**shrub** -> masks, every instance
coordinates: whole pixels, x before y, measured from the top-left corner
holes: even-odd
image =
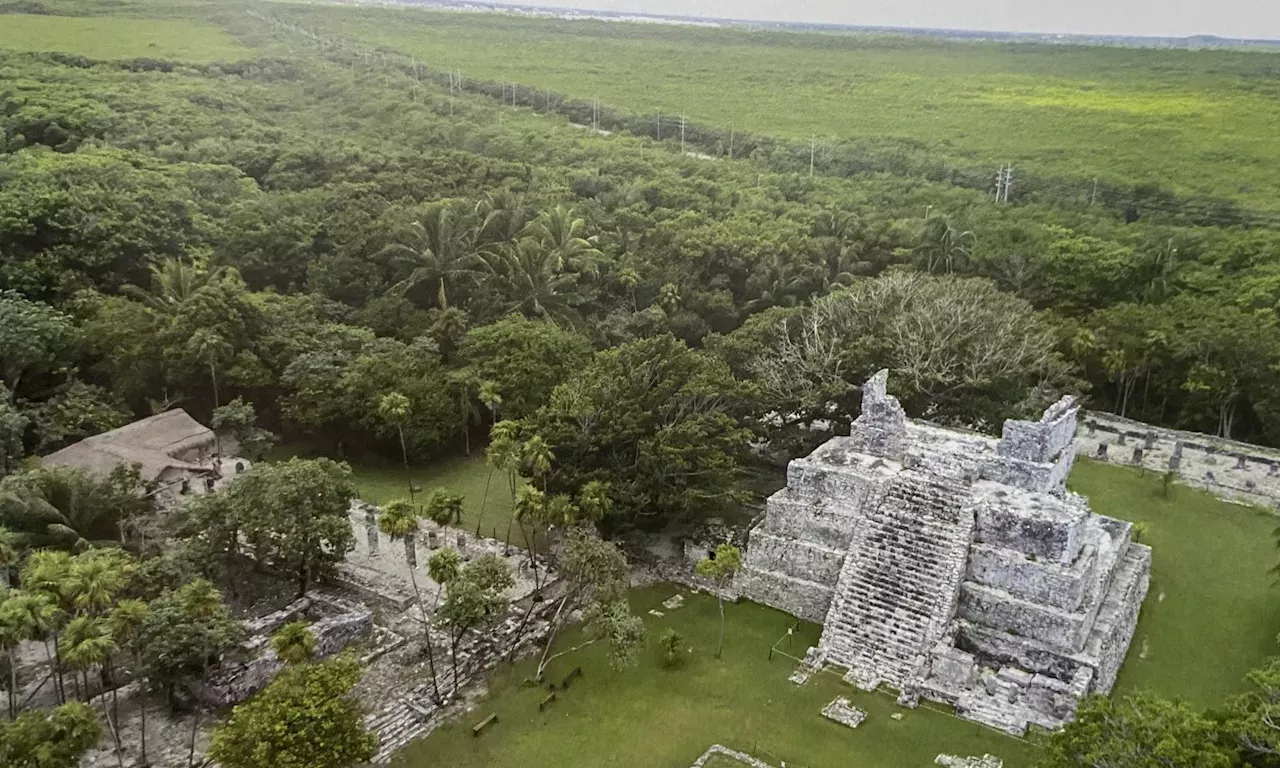
[[[659,645],[660,663],[664,668],[671,669],[679,667],[684,662],[685,644],[684,637],[673,628],[668,627],[659,638]]]

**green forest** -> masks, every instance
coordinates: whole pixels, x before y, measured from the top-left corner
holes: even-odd
[[[1161,425],[1280,447],[1280,131],[1276,54],[949,43],[886,37],[665,28],[271,2],[0,0],[0,520],[17,538],[0,565],[7,574],[44,546],[74,552],[124,535],[138,481],[121,472],[98,484],[38,468],[36,457],[173,406],[266,452],[264,430],[337,460],[423,463],[489,452],[517,513],[541,503],[544,534],[574,506],[608,536],[751,514],[762,443],[779,457],[799,456],[858,416],[861,383],[881,368],[910,416],[989,433],[1073,393],[1092,408]],[[50,522],[30,510],[32,493],[89,499],[82,517]],[[187,591],[137,595],[195,622],[205,582]],[[346,500],[355,493],[339,466],[323,460],[308,481]],[[236,538],[242,531],[196,508],[192,524]],[[157,585],[177,586],[193,574],[142,563]],[[306,589],[311,564],[279,555]],[[337,682],[292,674],[297,690],[347,681],[347,669]],[[226,547],[203,562],[225,584]],[[994,179],[1004,163],[1015,168],[1003,197]],[[284,462],[279,483],[311,471]],[[245,516],[266,503],[246,495]]]

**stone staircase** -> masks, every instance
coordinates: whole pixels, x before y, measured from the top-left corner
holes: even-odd
[[[973,513],[967,507],[968,491],[963,483],[948,477],[908,471],[898,474],[878,498],[868,498],[853,535],[820,643],[826,662],[847,667],[849,681],[867,690],[885,682],[901,690],[909,689],[920,677],[928,650],[941,637],[954,612],[959,586],[964,574],[973,527]]]

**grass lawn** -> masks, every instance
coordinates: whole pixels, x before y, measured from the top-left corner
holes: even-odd
[[[96,59],[124,59],[145,57],[205,63],[240,59],[248,52],[219,27],[184,20],[107,17],[69,17],[46,15],[0,14],[0,49],[23,51],[56,51],[82,55]]]
[[[810,768],[919,768],[941,752],[965,755],[996,754],[1011,768],[1033,765],[1035,747],[937,712],[899,709],[889,696],[857,692],[831,674],[818,675],[799,689],[786,680],[795,664],[784,657],[767,658],[767,650],[795,620],[784,614],[750,603],[726,606],[728,629],[724,659],[715,660],[716,604],[710,597],[694,596],[682,608],[658,618],[646,614],[677,588],[664,586],[634,590],[631,602],[650,627],[650,645],[635,668],[609,670],[603,648],[592,647],[554,663],[547,678],[554,681],[578,664],[586,674],[542,714],[536,707],[546,691],[519,685],[531,673],[533,661],[496,671],[489,696],[471,715],[410,746],[398,757],[398,767],[419,768],[439,764],[462,768],[590,768],[596,766],[683,768],[715,742],[752,753],[770,762]],[[1219,501],[1200,491],[1176,486],[1166,500],[1158,476],[1081,460],[1070,478],[1071,488],[1089,496],[1095,511],[1147,524],[1143,540],[1154,547],[1152,586],[1116,694],[1145,688],[1207,708],[1244,689],[1243,674],[1275,652],[1280,620],[1273,577],[1268,571],[1277,559],[1272,533],[1278,522],[1269,515]],[[666,626],[676,627],[694,647],[686,665],[676,672],[660,669],[653,644]],[[819,710],[836,695],[846,695],[871,716],[856,732],[820,718]],[[819,627],[803,624],[786,650],[797,657],[819,638]],[[470,725],[493,711],[500,721],[479,738],[471,736]],[[571,633],[559,642],[565,648],[578,641]]]
[[[512,512],[510,496],[505,477],[500,473],[494,473],[489,484],[490,474],[481,450],[476,450],[471,457],[456,457],[425,464],[411,465],[409,474],[415,487],[423,490],[417,497],[421,502],[434,488],[441,487],[464,496],[463,516],[460,527],[474,534],[478,521],[482,524],[483,534],[505,541]],[[376,457],[349,460],[361,499],[377,504],[408,497],[408,483],[403,465]],[[302,444],[288,444],[275,447],[268,458],[272,460],[283,460],[295,455],[312,456],[316,453]],[[517,525],[511,528],[511,544],[519,546],[524,543]],[[484,503],[483,520],[481,516],[482,499]]]
[[[781,612],[750,603],[725,606],[728,626],[723,660],[714,658],[718,622],[716,600],[704,595],[691,596],[684,606],[659,618],[646,613],[679,588],[667,585],[633,590],[632,605],[647,622],[650,640],[637,665],[619,672],[609,669],[604,648],[595,646],[553,662],[546,679],[557,680],[579,664],[585,673],[543,713],[537,708],[547,689],[520,685],[536,665],[536,659],[498,670],[492,681],[490,697],[468,716],[409,746],[394,764],[402,768],[443,765],[458,768],[686,768],[713,743],[757,754],[770,763],[811,768],[920,768],[931,764],[938,753],[998,754],[1009,768],[1027,768],[1035,749],[971,723],[925,709],[901,710],[888,695],[857,692],[832,674],[817,675],[800,688],[787,681],[796,663],[780,655],[768,659],[768,649],[795,621]],[[656,638],[669,625],[683,634],[693,649],[682,669],[664,671],[657,662]],[[870,716],[856,731],[821,718],[820,709],[838,695],[847,696]],[[787,652],[798,656],[818,639],[819,627],[801,624]],[[500,720],[478,737],[472,737],[471,725],[493,711]],[[566,648],[578,641],[572,634],[561,641]],[[890,719],[892,713],[903,713],[901,721]]]
[[[1244,674],[1266,657],[1280,653],[1276,639],[1280,629],[1280,590],[1270,569],[1278,559],[1273,533],[1280,521],[1268,514],[1218,500],[1205,492],[1174,485],[1169,499],[1163,498],[1159,475],[1082,460],[1077,462],[1069,483],[1073,489],[1089,497],[1095,511],[1148,525],[1142,540],[1153,548],[1152,581],[1129,655],[1118,679],[1117,693],[1145,688],[1204,707],[1220,704],[1226,696],[1245,690]]]

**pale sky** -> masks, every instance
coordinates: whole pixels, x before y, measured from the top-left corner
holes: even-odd
[[[1280,0],[638,0],[526,0],[526,4],[597,10],[776,21],[820,22],[876,26],[923,27],[1030,32],[1111,34],[1161,36],[1217,35],[1222,37],[1280,39]]]

